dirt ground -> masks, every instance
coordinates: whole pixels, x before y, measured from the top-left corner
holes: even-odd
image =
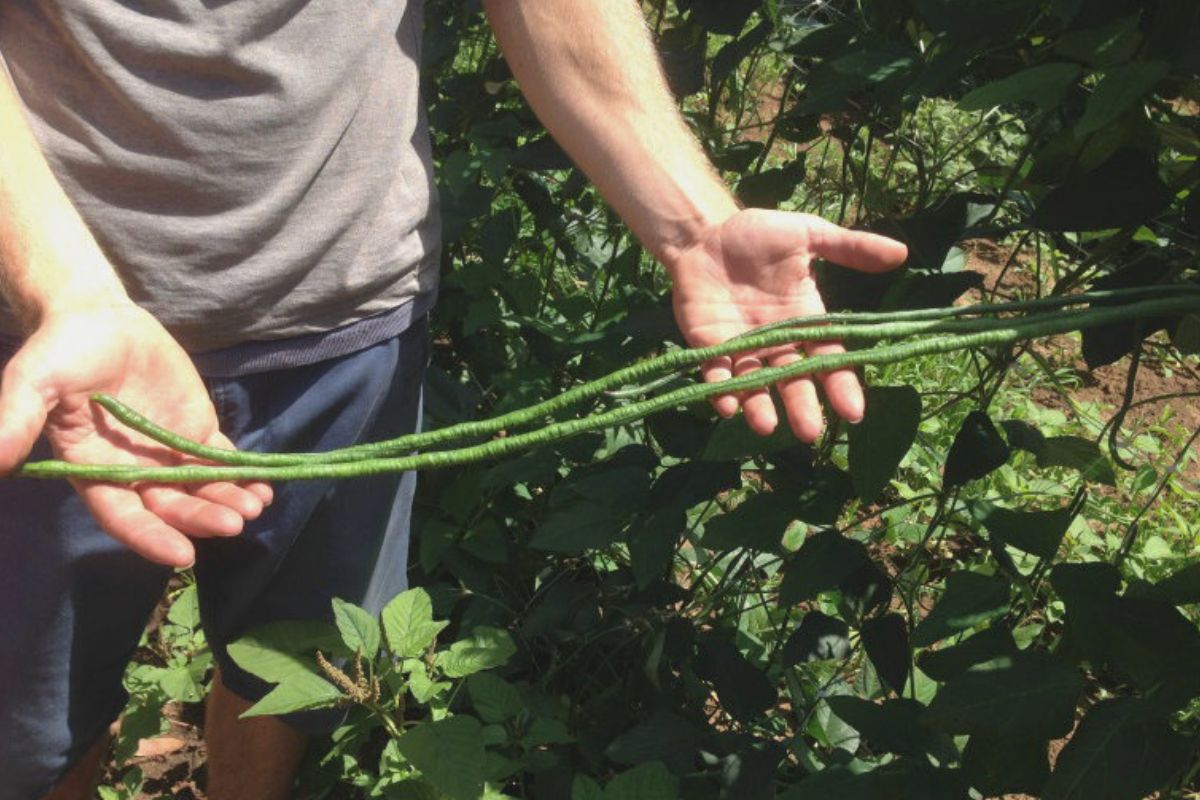
[[[1163,428],[1176,437],[1186,437],[1200,427],[1200,372],[1194,368],[1174,369],[1149,353],[1143,360],[1136,380],[1132,406],[1122,426],[1122,439],[1128,441],[1158,422],[1169,408],[1170,418]],[[1078,338],[1059,336],[1038,341],[1032,346],[1054,366],[1068,370],[1081,384],[1066,396],[1050,388],[1035,387],[1030,394],[1040,405],[1062,411],[1069,418],[1076,417],[1074,405],[1098,404],[1104,408],[1105,420],[1122,404],[1131,358],[1125,357],[1113,364],[1089,370],[1079,354]],[[1004,297],[1020,292],[1031,293],[1035,287],[1033,273],[1028,264],[1029,258],[1018,256],[1018,263],[1005,272],[1004,267],[1013,251],[989,242],[973,242],[965,246],[968,256],[966,268],[983,274],[987,293],[995,292],[998,278],[1004,280],[999,296]],[[1200,480],[1200,443],[1194,457],[1183,473],[1189,480]],[[1197,397],[1169,398],[1165,396],[1191,392]],[[979,293],[971,293],[966,300],[979,301]],[[1164,334],[1158,333],[1156,339],[1165,340]]]

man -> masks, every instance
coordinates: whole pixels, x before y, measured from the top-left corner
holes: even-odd
[[[87,402],[91,392],[110,392],[165,426],[199,441],[264,450],[319,449],[396,435],[418,425],[420,381],[426,355],[422,320],[435,292],[437,240],[428,141],[416,88],[420,0],[272,0],[214,3],[195,0],[8,0],[0,5],[0,48],[12,77],[0,86],[0,284],[11,311],[0,323],[10,343],[0,391],[0,473],[14,469],[30,452],[93,463],[165,463],[172,455],[124,430]],[[412,477],[337,484],[138,486],[0,481],[0,798],[84,797],[103,749],[103,732],[121,708],[120,674],[172,568],[196,564],[205,629],[219,664],[206,721],[211,798],[285,798],[314,720],[235,719],[265,688],[230,663],[224,645],[248,628],[272,620],[323,614],[334,594],[376,610],[403,586]],[[634,0],[491,0],[484,4],[510,67],[541,120],[671,274],[676,320],[692,345],[708,345],[777,319],[823,311],[808,265],[817,256],[863,270],[890,270],[906,258],[903,245],[802,215],[739,210],[675,110]],[[818,438],[823,422],[814,383],[801,378],[778,386],[792,430],[806,442]],[[707,363],[702,374],[710,382],[802,357],[791,347]],[[845,369],[819,378],[833,410],[852,422],[864,413],[856,375]],[[722,416],[742,410],[753,430],[767,434],[778,422],[766,390],[716,400]],[[809,354],[839,350],[826,342],[808,347]]]

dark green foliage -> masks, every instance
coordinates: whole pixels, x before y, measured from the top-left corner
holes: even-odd
[[[662,269],[629,236],[525,107],[473,4],[429,0],[425,79],[447,233],[427,400],[427,431],[572,397],[570,407],[541,407],[530,420],[458,429],[461,439],[412,439],[372,458],[398,459],[432,444],[484,447],[421,476],[412,583],[430,587],[430,609],[412,596],[383,616],[379,664],[402,650],[409,668],[434,651],[425,680],[410,679],[403,719],[410,729],[382,754],[354,715],[319,768],[350,795],[400,797],[470,794],[486,779],[495,797],[561,800],[822,798],[924,800],[1019,793],[1063,800],[1170,795],[1197,764],[1200,573],[1184,558],[1143,558],[1138,551],[1164,524],[1192,510],[1144,515],[1125,561],[1115,551],[1148,490],[1114,467],[1097,429],[1053,422],[1012,399],[1040,395],[1061,379],[1023,353],[1023,337],[972,332],[971,355],[933,347],[943,334],[922,331],[875,362],[858,340],[844,363],[861,370],[868,389],[866,419],[854,428],[831,422],[824,441],[802,447],[783,424],[767,439],[678,396],[643,421],[624,394],[662,374],[631,375],[584,397],[569,392],[679,346]],[[893,275],[863,275],[823,262],[814,269],[828,308],[878,312],[1196,280],[1197,170],[1197,4],[1054,0],[846,2],[646,2],[645,8],[685,117],[743,202],[806,212],[904,239],[910,263]],[[1089,365],[1111,363],[1144,345],[1148,362],[1180,369],[1159,330],[1188,335],[1176,311],[1087,328],[1082,343]],[[338,626],[297,639],[307,654],[270,663],[271,670],[313,669],[312,649],[346,658],[347,640],[369,651],[374,635],[362,616],[344,608]],[[523,440],[554,411],[561,418],[612,413],[599,428]],[[999,286],[974,260],[986,253],[1018,254]],[[1167,450],[1137,454],[1156,479],[1177,480]],[[677,362],[681,375],[657,393],[688,387],[693,363]],[[936,316],[878,319],[879,324],[954,321]],[[1071,737],[1050,769],[1049,741]],[[451,773],[442,757],[453,749],[464,761]],[[1075,313],[1041,305],[1053,320]],[[1159,506],[1175,502],[1170,481]]]
[[[863,502],[873,502],[890,480],[915,439],[921,416],[921,401],[919,393],[911,387],[872,386],[866,392],[867,412],[863,420],[850,430],[848,455],[851,475],[856,493]]]
[[[974,627],[1005,613],[1009,607],[1010,589],[1008,581],[999,576],[990,576],[968,571],[959,571],[948,576],[945,583],[945,590],[930,613],[913,631],[912,640],[913,645],[919,647],[927,646],[951,635]]]
[[[1192,755],[1188,741],[1172,731],[1165,720],[1143,702],[1129,697],[1105,701],[1090,709],[1081,722],[1074,736],[1060,755],[1058,764],[1045,789],[1046,800],[1083,800],[1087,798],[1105,797],[1114,800],[1138,800],[1178,775]]]
[[[956,487],[985,476],[1006,463],[1010,454],[1009,447],[986,413],[982,411],[972,411],[964,420],[947,454],[944,478],[946,487]]]
[[[861,630],[862,641],[867,655],[883,682],[898,695],[904,692],[909,672],[911,650],[907,624],[903,616],[893,613],[869,619],[862,623]]]
[[[787,640],[782,649],[783,662],[786,667],[810,661],[848,658],[852,651],[849,635],[849,626],[844,622],[819,611],[809,611],[802,619],[800,625]]]
[[[1070,507],[1043,511],[1017,511],[999,507],[989,503],[979,503],[972,510],[973,515],[982,523],[990,535],[1003,544],[1049,560],[1055,556],[1074,516]]]

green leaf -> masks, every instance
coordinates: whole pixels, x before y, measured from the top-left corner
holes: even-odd
[[[433,785],[419,776],[412,776],[404,779],[397,783],[388,784],[382,788],[383,796],[387,800],[444,800],[446,796],[438,792]]]
[[[707,39],[706,32],[697,24],[689,24],[668,29],[663,32],[657,42],[661,61],[671,90],[677,98],[683,98],[701,91],[704,87],[705,60]]]
[[[801,482],[788,478],[780,478],[776,492],[791,492],[795,506],[795,518],[811,525],[835,525],[843,508],[853,498],[853,483],[848,473],[835,467],[826,465],[814,468]]]
[[[673,713],[660,709],[649,718],[623,733],[611,742],[604,752],[605,756],[617,764],[633,765],[660,760],[678,774],[689,771],[696,759],[701,732],[696,725]]]
[[[258,637],[259,632],[256,631],[230,644],[227,649],[230,657],[240,668],[265,681],[272,683],[281,683],[294,677],[306,675],[315,675],[315,660],[279,650],[271,643],[261,641]]]
[[[382,610],[381,619],[389,650],[396,656],[402,658],[415,658],[420,656],[435,639],[437,635],[446,625],[445,621],[434,621],[432,602],[429,595],[424,589],[414,588],[401,593],[391,600]]]
[[[1057,106],[1082,74],[1082,69],[1076,64],[1056,62],[1027,68],[971,91],[958,102],[959,109],[970,111],[979,111],[998,106],[1029,102],[1044,110]]]
[[[1091,170],[1068,178],[1057,185],[1041,199],[1029,220],[1030,225],[1043,231],[1099,231],[1141,224],[1151,219],[1169,205],[1174,194],[1161,179],[1153,156],[1138,149],[1125,148]]]
[[[154,737],[169,730],[170,723],[163,713],[163,706],[159,703],[131,702],[122,716],[118,735],[113,744],[112,758],[115,764],[123,764],[136,754],[140,740]]]
[[[743,414],[732,419],[719,421],[712,431],[699,456],[700,460],[709,461],[741,460],[758,455],[796,448],[796,438],[787,425],[781,425],[769,436],[761,436],[753,432],[746,422]]]
[[[1055,52],[1062,56],[1079,60],[1098,66],[1107,66],[1125,61],[1133,55],[1139,43],[1139,14],[1133,14],[1100,26],[1069,32],[1064,35],[1055,46]]]
[[[920,394],[911,386],[871,386],[866,389],[866,412],[862,421],[849,429],[849,469],[856,495],[865,503],[872,503],[888,484],[914,441],[920,420],[922,407]]]
[[[888,575],[875,563],[866,562],[837,585],[841,595],[839,599],[839,610],[843,617],[855,621],[862,620],[882,609],[887,608],[894,592],[894,587]]]
[[[1089,98],[1083,116],[1077,124],[1075,133],[1082,138],[1105,127],[1116,120],[1128,109],[1137,102],[1169,73],[1170,65],[1162,61],[1153,61],[1128,64],[1108,70]]]
[[[409,691],[418,702],[428,704],[453,684],[447,681],[435,681],[421,668],[409,674],[407,687]]]
[[[1116,485],[1116,476],[1111,464],[1094,441],[1074,436],[1059,436],[1047,438],[1037,455],[1037,463],[1039,467],[1061,466],[1079,471],[1084,480],[1093,481],[1112,486]]]
[[[679,797],[677,780],[660,762],[648,762],[621,773],[612,779],[605,788],[603,796],[604,800],[675,800]]]
[[[738,39],[733,40],[722,46],[710,62],[710,85],[713,91],[746,59],[761,45],[767,40],[772,31],[772,26],[769,21],[764,20]],[[713,161],[720,168],[740,172],[747,171],[752,160],[729,166]],[[736,144],[758,145],[756,150],[760,152],[763,148],[760,142],[744,142]]]
[[[439,653],[436,663],[446,676],[453,678],[462,677],[505,664],[516,651],[516,647],[507,631],[485,626],[479,626],[472,630],[470,636],[455,642],[447,651]]]
[[[744,722],[754,721],[775,704],[777,694],[775,686],[765,673],[743,656],[730,641],[711,639],[701,644],[693,666],[697,675],[713,684],[722,707],[734,718]]]
[[[1046,437],[1034,426],[1026,422],[1018,420],[1005,420],[1000,423],[1010,447],[1014,449],[1027,451],[1036,455],[1044,444]]]
[[[473,707],[483,721],[490,723],[502,723],[516,716],[522,711],[524,707],[519,690],[514,686],[501,678],[488,672],[482,672],[471,675],[465,685]]]
[[[1046,559],[1051,559],[1056,556],[1062,541],[1074,517],[1070,508],[1036,511],[1015,511],[984,502],[979,502],[971,505],[972,516],[983,524],[991,535],[1001,543]]]
[[[774,553],[781,552],[781,542],[786,529],[795,519],[795,501],[782,492],[764,491],[749,497],[729,512],[709,519],[705,524],[703,537],[701,543],[705,548],[725,552],[741,548]]]
[[[291,674],[277,686],[245,712],[241,714],[241,718],[270,715],[278,715],[311,709],[329,707],[337,704],[343,697],[340,689],[314,673],[306,672]]]
[[[1173,605],[1156,600],[1137,597],[1095,593],[1076,593],[1066,595],[1066,645],[1073,647],[1081,657],[1094,665],[1107,664],[1151,696],[1158,706],[1172,709],[1183,706],[1200,693],[1200,672],[1195,665],[1200,662],[1200,630]]]
[[[994,625],[952,646],[937,650],[926,650],[918,657],[918,664],[925,674],[938,681],[947,681],[961,674],[972,666],[1015,653],[1017,648],[1011,632],[1001,625]]]
[[[575,776],[572,782],[570,800],[603,800],[604,792],[598,783],[590,777],[584,774],[580,774]]]
[[[471,716],[460,715],[429,722],[424,722],[408,730],[397,742],[397,747],[406,760],[419,770],[426,779],[451,800],[478,800],[484,791],[483,776],[485,765],[484,747],[480,723]]]
[[[1079,598],[1108,596],[1113,594],[1121,587],[1121,574],[1113,565],[1103,562],[1084,562],[1082,563],[1064,563],[1055,565],[1050,574],[1051,584],[1055,591],[1070,604]]]
[[[780,764],[787,755],[787,750],[781,742],[750,740],[722,759],[722,773],[720,777],[720,786],[723,797],[741,800],[773,800],[776,796],[776,784]]]
[[[813,599],[821,592],[837,588],[843,581],[870,561],[865,547],[859,542],[844,536],[836,530],[824,530],[808,538],[784,569],[784,575],[779,592],[780,602],[788,607],[805,600]]]
[[[757,208],[774,209],[791,198],[799,185],[803,183],[806,175],[806,161],[803,151],[799,157],[782,166],[758,172],[751,172],[740,179],[737,185],[737,195],[744,206]]]
[[[862,624],[861,631],[862,640],[868,657],[885,684],[899,695],[903,693],[909,672],[911,654],[907,623],[902,615],[891,613],[882,616],[869,619]]]
[[[200,625],[200,615],[197,588],[195,584],[191,584],[183,589],[175,598],[167,614],[168,621],[175,625],[190,629],[197,629]]]
[[[929,615],[917,626],[912,635],[912,646],[924,647],[953,634],[969,629],[1002,615],[1008,610],[1010,598],[1010,587],[1008,581],[1001,576],[988,576],[968,571],[959,571],[948,575],[945,584],[945,590]]]
[[[957,433],[947,456],[944,475],[944,484],[949,488],[960,486],[970,481],[984,477],[1007,462],[1010,453],[1009,448],[985,412],[977,410],[968,414]]]
[[[848,625],[842,621],[815,610],[805,614],[799,626],[785,643],[782,649],[783,666],[791,666],[812,661],[842,659],[847,657],[851,651]]]
[[[159,684],[163,691],[170,699],[182,702],[197,702],[203,699],[205,693],[187,665],[169,668],[163,672],[159,679]]]
[[[1088,711],[1057,760],[1056,767],[1042,795],[1045,800],[1140,800],[1174,779],[1190,762],[1190,747],[1187,739],[1171,730],[1165,719],[1154,714],[1148,706],[1138,699],[1125,697],[1100,702]]]
[[[550,512],[538,527],[528,545],[534,549],[552,552],[575,554],[588,550],[606,547],[620,538],[623,525],[609,504],[588,500],[582,500]]]
[[[875,752],[889,752],[918,759],[930,754],[941,756],[951,752],[952,746],[947,737],[928,728],[924,721],[926,707],[914,700],[903,698],[876,703],[855,696],[833,696],[825,699],[837,716],[857,730]]]
[[[1200,604],[1200,561],[1185,566],[1151,586],[1145,591],[1145,596],[1152,599],[1163,601],[1175,606]]]
[[[1039,651],[1023,651],[974,666],[942,686],[929,707],[929,724],[949,733],[975,733],[981,731],[1017,737],[1024,736],[1046,740],[1066,735],[1073,726],[1077,701],[1084,686],[1083,677],[1077,669],[1057,658]]]
[[[1047,741],[1022,735],[1008,736],[981,731],[972,734],[962,754],[963,769],[973,786],[988,798],[1020,793],[1036,797],[1041,795],[1042,788],[1050,776]]]
[[[731,36],[738,35],[751,15],[761,4],[760,0],[691,0],[687,5],[691,10],[691,19],[697,22],[711,32]]]
[[[379,623],[373,616],[361,608],[338,598],[333,598],[332,603],[335,621],[344,643],[352,652],[359,653],[370,659],[376,655],[379,648],[381,635]]]
[[[565,723],[558,719],[550,717],[536,717],[532,722],[521,740],[522,745],[526,750],[530,750],[554,744],[568,744],[574,742],[574,737]]]

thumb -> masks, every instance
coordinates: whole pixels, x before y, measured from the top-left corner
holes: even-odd
[[[22,368],[22,360],[19,353],[8,366],[0,379],[0,475],[9,473],[24,461],[43,429],[51,405],[39,390],[27,370]]]

